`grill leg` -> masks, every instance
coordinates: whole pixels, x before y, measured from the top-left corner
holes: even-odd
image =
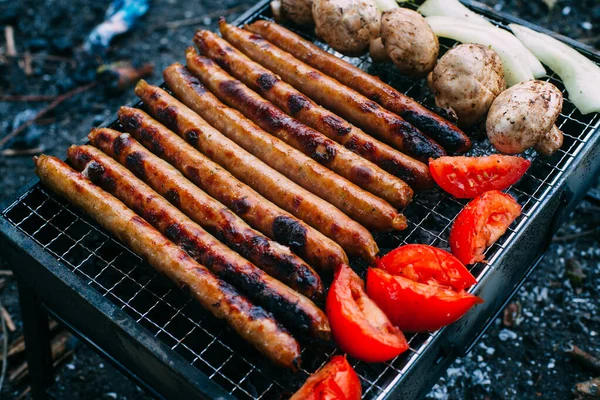
[[[33,398],[36,400],[45,400],[48,398],[46,390],[53,380],[53,370],[49,336],[48,315],[39,302],[35,293],[26,283],[18,279],[18,284],[21,312],[23,320],[23,328],[26,347],[26,355],[29,371],[29,377]]]

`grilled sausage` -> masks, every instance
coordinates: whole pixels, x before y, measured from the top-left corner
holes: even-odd
[[[109,129],[92,130],[88,136],[92,144],[124,165],[130,165],[137,158],[142,160],[133,171],[137,176],[213,235],[272,276],[313,300],[320,300],[323,290],[319,277],[315,271],[287,248],[269,239],[253,229],[226,207],[191,183],[173,167],[153,154],[128,135]]]
[[[93,184],[81,174],[75,171],[57,158],[43,155],[35,158],[36,172],[42,183],[83,210],[153,267],[168,277],[181,287],[186,287],[202,306],[216,317],[224,320],[243,338],[276,364],[296,370],[300,364],[300,347],[297,341],[275,321],[271,315],[263,309],[254,305],[231,286],[215,276],[203,266],[199,264],[118,200]]]
[[[279,75],[282,79],[307,95],[320,104],[326,107],[352,122],[371,134],[390,144],[395,148],[422,161],[426,161],[430,158],[436,158],[446,154],[444,150],[436,143],[424,135],[420,131],[397,115],[392,113],[373,101],[295,58],[291,55],[266,41],[260,36],[228,24],[223,19],[220,23],[221,33],[225,39],[252,59]]]
[[[187,53],[187,63],[189,71],[180,64],[175,64],[165,70],[163,74],[166,82],[179,98],[183,100],[190,96],[198,96],[198,80],[190,71],[200,79],[220,100],[242,112],[245,116],[264,129],[324,166],[335,172],[361,188],[387,201],[394,206],[400,208],[406,207],[412,198],[413,192],[406,183],[316,131],[288,115],[218,67],[211,59],[199,56],[191,47]],[[209,107],[202,107],[204,118],[214,126],[228,124],[219,117],[218,112],[213,114]],[[314,165],[322,179],[329,175],[327,169]],[[247,124],[247,129],[261,133],[253,124]],[[201,96],[212,103],[212,96],[204,92]],[[353,192],[352,186],[345,185],[348,192]],[[336,196],[335,191],[328,191]],[[240,116],[234,120],[241,121]],[[327,197],[320,196],[332,202]]]
[[[224,69],[237,78],[291,116],[322,133],[385,170],[403,180],[414,189],[421,190],[433,187],[433,182],[427,165],[408,156],[375,139],[330,111],[320,106],[267,69],[251,60],[213,32],[201,30],[195,34],[194,42],[204,55],[212,59]],[[387,199],[391,204],[396,205],[393,200]]]
[[[458,127],[424,107],[409,97],[404,95],[386,83],[351,64],[329,53],[281,26],[274,23],[262,20],[246,26],[247,30],[260,35],[270,42],[306,63],[346,85],[398,115],[440,144],[450,153],[462,153],[471,148],[471,141]]]
[[[378,251],[375,241],[366,229],[333,206],[297,185],[250,154],[213,128],[194,112],[161,89],[140,81],[136,88],[136,94],[142,98],[149,109],[154,115],[199,150],[227,169],[240,180],[256,190],[265,197],[328,236],[338,243],[348,252],[372,260]],[[198,175],[193,181],[198,184],[203,179],[209,179],[212,175],[211,170],[200,173],[192,162],[190,173]],[[178,152],[180,156],[194,157],[195,151]]]
[[[271,167],[317,196],[333,205],[367,228],[380,231],[400,230],[406,228],[406,219],[389,204],[380,198],[360,188],[279,139],[270,135],[245,117],[239,112],[224,105],[196,79],[192,86],[171,87],[179,98],[226,136]],[[231,85],[224,81],[225,91],[234,94],[230,97],[242,97],[238,91],[244,84],[232,78]],[[332,159],[337,155],[332,147],[318,148],[314,150],[320,153],[321,159]],[[214,68],[212,72],[217,78],[218,72],[225,74],[211,59],[202,58]],[[270,119],[273,124],[277,123],[277,115]],[[250,103],[251,98],[242,98],[242,102]],[[265,110],[265,118],[269,118],[270,110]],[[286,118],[286,113],[276,110]]]
[[[93,182],[115,196],[157,229],[170,240],[181,247],[194,259],[205,266],[222,279],[230,283],[257,304],[274,314],[276,318],[293,331],[311,335],[317,339],[330,340],[330,328],[325,314],[310,300],[267,274],[228,248],[191,220],[117,162],[97,149],[90,146],[71,146],[68,151],[68,157],[72,164]]]
[[[230,242],[240,241],[258,245],[258,251],[263,252],[266,259],[278,260],[273,252],[279,251],[277,243],[272,243],[271,250],[264,244],[265,240],[257,232],[247,229],[231,210],[256,228],[274,239],[291,247],[311,263],[326,272],[331,273],[342,260],[347,260],[347,256],[339,245],[316,230],[262,197],[252,189],[239,181],[224,169],[197,151],[176,135],[142,111],[134,108],[122,107],[118,113],[121,123],[125,129],[150,149],[168,161],[185,174],[196,186],[179,174],[170,164],[152,156],[150,152],[145,152],[146,178],[157,191],[164,186],[165,196],[177,203],[182,210],[202,225],[211,226],[217,237]],[[117,146],[120,161],[124,162],[129,153],[146,151],[144,147],[132,140],[123,148]],[[91,142],[108,153],[115,138],[107,135],[106,139],[90,137]],[[211,196],[230,207],[230,211],[210,197]],[[248,244],[241,244],[242,254],[247,254],[250,250],[243,250]],[[102,141],[111,141],[106,145],[102,145]],[[111,155],[115,154],[113,145]],[[204,189],[210,196],[198,188]]]

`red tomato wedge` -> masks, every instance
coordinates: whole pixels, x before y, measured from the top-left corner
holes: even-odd
[[[432,283],[451,287],[455,289],[460,290],[467,288],[475,284],[476,280],[464,265],[450,253],[432,246],[417,244],[408,244],[400,247],[390,252],[375,262],[377,267],[384,270],[393,275],[398,275],[403,276],[413,281],[427,284]]]
[[[392,359],[408,349],[408,344],[403,334],[398,328],[394,327],[387,317],[367,295],[364,289],[364,283],[349,266],[341,264],[337,269],[326,300],[326,313],[329,319],[333,337],[341,350],[358,359],[368,362],[381,362]]]
[[[484,260],[483,254],[485,249],[497,241],[506,231],[509,226],[521,214],[521,206],[510,195],[497,191],[488,191],[470,202],[458,215],[451,229],[449,240],[452,252],[463,264],[470,264]]]
[[[403,331],[412,332],[434,331],[459,319],[474,305],[483,301],[479,298],[463,290],[457,291],[447,287],[416,282],[402,276],[392,275],[378,268],[369,268],[367,275],[367,293],[386,314],[392,323]]]
[[[494,190],[503,190],[515,183],[521,178],[530,166],[531,162],[520,157],[504,155],[493,155],[482,157],[465,157],[461,156],[453,157],[445,156],[429,161],[429,167],[433,178],[443,190],[458,198],[473,198],[487,191]]]
[[[362,393],[361,385],[358,376],[344,356],[334,356],[325,366],[309,377],[305,383],[289,400],[360,400]]]

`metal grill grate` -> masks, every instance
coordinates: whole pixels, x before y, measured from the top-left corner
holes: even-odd
[[[186,294],[175,288],[121,244],[108,235],[85,215],[38,184],[2,212],[2,216],[60,261],[88,284],[91,290],[96,290],[238,399],[280,399],[284,393],[293,392],[308,375],[323,365],[336,350],[305,344],[303,351],[304,368],[296,374],[276,369],[218,321],[207,313]],[[493,273],[494,262],[511,243],[515,234],[547,197],[591,136],[600,125],[599,114],[581,115],[565,96],[564,110],[556,123],[566,136],[562,149],[548,159],[535,158],[533,152],[526,155],[534,162],[525,177],[508,190],[523,207],[523,212],[504,237],[485,252],[488,263],[477,263],[470,269],[479,282],[485,274]],[[467,201],[455,200],[436,189],[417,196],[405,212],[410,226],[400,233],[375,235],[380,248],[385,251],[406,243],[425,243],[448,249],[447,237],[454,218]],[[419,359],[429,344],[440,332],[430,334],[409,335],[410,350],[388,363],[371,364],[350,360],[363,383],[363,399],[384,398],[395,384]],[[433,100],[423,80],[412,80],[400,76],[389,67],[370,64],[368,57],[356,58],[342,57],[381,78],[428,107],[434,107]],[[483,141],[478,141],[470,154],[487,154],[492,149]],[[555,75],[546,79],[561,89],[566,96],[563,85]],[[442,51],[447,50],[453,42],[442,40]],[[305,32],[297,32],[312,40]]]

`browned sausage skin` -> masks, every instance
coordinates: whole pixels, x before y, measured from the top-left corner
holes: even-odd
[[[384,170],[403,180],[413,189],[422,190],[433,187],[433,180],[427,165],[392,148],[388,145],[368,135],[360,129],[328,110],[318,105],[304,94],[282,80],[275,74],[250,59],[214,33],[206,30],[196,31],[194,42],[203,54],[214,60],[217,64],[291,116],[310,126],[330,138],[343,145],[348,149],[374,163]]]
[[[176,197],[182,210],[202,224],[215,224],[215,234],[221,238],[232,236],[230,240],[234,242],[241,240],[253,243],[263,243],[262,238],[253,239],[253,234],[239,224],[239,219],[235,215],[231,216],[231,210],[254,227],[270,237],[292,248],[298,254],[322,271],[329,273],[343,260],[348,260],[346,254],[339,245],[302,221],[265,199],[248,186],[240,182],[227,171],[196,150],[179,137],[141,110],[123,106],[118,113],[120,121],[124,128],[147,147],[170,163],[149,157],[145,160],[154,160],[152,172],[147,174],[147,178],[158,188],[168,182],[172,185],[165,190],[173,190],[176,196],[166,194],[167,198]],[[225,214],[219,207],[220,203],[209,196],[212,196],[229,208]],[[133,142],[131,148],[141,152],[143,147]],[[174,170],[174,166],[195,183],[190,182]],[[271,254],[264,247],[264,253],[267,259],[272,258]],[[224,232],[218,231],[224,226]],[[277,243],[271,243],[277,248]]]
[[[307,224],[265,199],[252,189],[235,178],[227,171],[200,153],[164,126],[139,109],[122,107],[118,113],[121,122],[125,129],[153,151],[170,162],[185,174],[194,184],[187,180],[170,164],[157,158],[146,157],[154,160],[152,173],[147,174],[147,178],[152,181],[155,189],[165,187],[165,197],[177,203],[184,212],[201,224],[210,227],[216,236],[232,244],[239,243],[238,252],[248,258],[261,265],[275,264],[275,268],[286,264],[285,260],[291,261],[285,248],[275,242],[267,240],[243,223],[242,219],[259,231],[291,249],[321,271],[332,272],[339,263],[348,261],[346,254],[338,244]],[[258,246],[259,255],[253,251]],[[231,212],[235,212],[241,219]]]
[[[183,249],[193,258],[207,267],[220,278],[230,283],[257,304],[272,312],[278,320],[291,330],[326,340],[330,339],[330,330],[326,316],[310,300],[267,274],[228,248],[217,240],[142,182],[124,167],[100,151],[90,146],[72,146],[68,151],[68,158],[74,166],[93,182],[118,198],[172,241]],[[119,138],[132,140],[128,134]]]
[[[161,89],[141,81],[136,88],[136,94],[142,98],[150,111],[203,153],[226,168],[236,177],[282,208],[288,211],[331,238],[343,247],[349,254],[359,255],[369,260],[373,260],[378,251],[377,245],[368,231],[332,205],[300,187],[250,154],[209,125],[201,117]],[[208,171],[205,178],[213,175]],[[201,177],[193,181],[200,181]],[[189,165],[194,168],[194,164]]]
[[[169,86],[182,102],[189,106],[208,122],[229,138],[271,167],[318,197],[328,202],[362,225],[370,229],[381,231],[400,230],[406,228],[406,219],[389,204],[380,198],[360,188],[279,139],[267,133],[239,112],[226,106],[195,79],[192,85]],[[211,60],[203,57],[203,61],[211,66],[206,83],[210,85],[210,89],[220,93],[225,92],[231,93],[231,98],[239,99],[238,105],[246,103],[252,107],[251,102],[260,97],[242,84],[228,75]],[[273,124],[280,122],[282,127],[286,122],[281,117],[288,118],[286,114],[268,103],[257,108],[257,113],[261,114]],[[333,146],[316,149],[320,158],[334,160],[339,156]],[[240,92],[244,87],[256,97],[244,96]],[[280,116],[271,115],[271,112],[279,112]],[[268,106],[263,115],[260,110]],[[228,82],[223,74],[232,79]]]
[[[424,135],[416,128],[397,115],[385,109],[375,102],[295,58],[291,55],[266,41],[261,36],[230,25],[221,20],[220,26],[223,37],[230,43],[255,61],[279,75],[282,79],[307,95],[320,104],[326,107],[399,150],[421,161],[426,161],[430,158],[435,158],[445,155],[445,151],[436,143]]]
[[[424,107],[414,100],[398,91],[375,77],[347,62],[325,51],[278,24],[262,20],[260,20],[244,27],[250,31],[260,35],[273,44],[290,53],[297,58],[359,92],[370,99],[377,102],[387,109],[397,114],[439,143],[450,153],[463,153],[471,147],[471,141],[458,127]]]
[[[254,305],[236,291],[232,286],[217,278],[203,266],[199,264],[118,200],[93,184],[81,174],[75,171],[57,158],[43,155],[35,158],[36,172],[42,183],[83,210],[153,267],[164,274],[181,287],[188,287],[190,292],[204,308],[218,318],[225,320],[238,334],[277,365],[296,370],[300,364],[300,347],[297,341],[276,322],[271,315],[261,308]]]
[[[129,165],[137,176],[213,235],[272,276],[313,300],[319,300],[323,294],[323,288],[319,278],[315,271],[287,248],[272,241],[250,227],[239,217],[226,207],[191,183],[173,167],[153,154],[128,135],[109,129],[95,129],[88,136],[92,144],[124,165]],[[133,160],[143,160],[138,163]]]
[[[412,198],[412,191],[406,183],[318,132],[286,114],[274,105],[217,66],[211,59],[199,55],[190,47],[186,53],[188,70],[180,64],[174,64],[165,70],[163,74],[167,83],[173,91],[173,86],[191,88],[197,81],[190,71],[204,83],[221,101],[238,110],[260,127],[351,182],[365,190],[387,201],[394,206],[401,209],[407,206]],[[321,167],[321,180],[327,171]],[[351,191],[351,187],[346,185],[347,190]]]

